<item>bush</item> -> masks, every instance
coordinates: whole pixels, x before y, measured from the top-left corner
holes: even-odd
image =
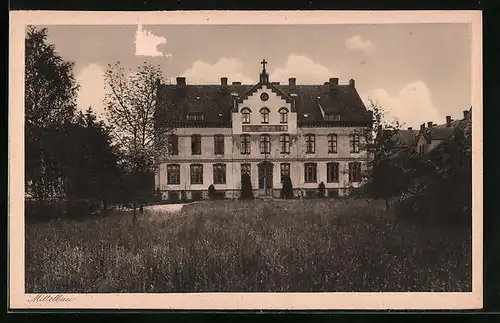
[[[65,214],[65,206],[64,201],[58,200],[53,201],[47,201],[43,202],[33,201],[25,201],[25,219],[29,221],[43,221],[63,217]]]
[[[101,204],[98,200],[90,199],[77,199],[73,200],[66,201],[66,217],[71,218],[81,218],[89,216],[95,213],[100,210]]]
[[[326,191],[325,186],[323,182],[321,182],[318,187],[317,192],[318,192],[318,196],[319,198],[323,198],[325,197],[325,193]]]
[[[253,191],[251,181],[249,174],[245,173],[241,175],[241,188],[240,199],[243,200],[247,200],[252,199],[254,198],[253,193]]]
[[[217,193],[215,188],[213,184],[211,184],[208,188],[208,195],[209,199],[213,200],[217,198]]]
[[[283,183],[282,188],[280,193],[280,197],[283,199],[293,199],[295,198],[294,194],[293,187],[290,176],[289,175],[285,175],[283,179]]]

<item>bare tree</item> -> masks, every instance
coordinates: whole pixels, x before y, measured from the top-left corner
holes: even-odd
[[[158,87],[162,78],[162,72],[160,67],[150,65],[146,63],[138,67],[135,71],[127,70],[118,61],[114,64],[109,64],[105,74],[107,90],[105,98],[105,107],[108,120],[114,125],[114,136],[122,151],[129,179],[128,183],[134,191],[134,206],[133,219],[135,223],[137,217],[136,210],[138,205],[141,213],[143,212],[144,196],[149,190],[154,191],[149,179],[152,178],[157,166],[156,159],[165,152],[166,145],[163,144],[164,134],[169,131],[170,127],[158,127],[155,118],[156,114],[157,96]]]

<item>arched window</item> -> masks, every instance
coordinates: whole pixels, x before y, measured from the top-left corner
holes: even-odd
[[[280,108],[278,111],[280,115],[280,122],[281,124],[285,124],[288,123],[288,109],[286,108]]]
[[[242,123],[245,124],[249,124],[250,122],[250,116],[251,110],[248,108],[246,107],[241,109],[242,117]]]
[[[270,123],[269,122],[269,116],[270,110],[268,108],[264,107],[260,109],[261,117],[261,123],[266,124]]]

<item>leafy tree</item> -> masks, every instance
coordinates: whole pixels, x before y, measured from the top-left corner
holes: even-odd
[[[132,72],[127,70],[118,62],[109,66],[105,72],[105,78],[108,92],[105,97],[106,111],[109,120],[115,127],[114,137],[118,142],[124,157],[124,166],[128,173],[129,183],[135,192],[133,200],[134,209],[133,216],[134,223],[137,216],[136,211],[138,205],[142,214],[146,196],[153,192],[152,178],[155,171],[157,158],[165,154],[165,135],[172,129],[166,126],[157,127],[155,119],[157,91],[162,75],[161,69],[157,66],[149,65],[145,63]]]
[[[391,198],[398,195],[404,188],[406,184],[405,179],[404,163],[401,163],[397,154],[400,152],[401,144],[395,135],[400,131],[401,125],[398,120],[386,121],[386,113],[382,107],[370,100],[368,110],[372,112],[373,118],[372,123],[372,127],[362,130],[360,134],[363,139],[362,143],[363,149],[367,151],[369,158],[367,165],[367,180],[362,189],[363,192],[377,198],[381,198],[385,200],[387,212],[389,210]]]
[[[250,177],[248,173],[243,173],[241,177],[241,186],[240,199],[243,200],[253,199],[254,198],[252,186]]]
[[[325,186],[323,182],[321,182],[318,186],[317,191],[319,199],[320,198],[324,198],[325,196],[326,190]]]
[[[73,72],[74,63],[63,60],[56,52],[54,45],[47,43],[47,28],[39,29],[30,26],[26,35],[25,50],[25,160],[25,182],[27,191],[40,201],[44,200],[50,196],[63,194],[64,182],[60,168],[58,138],[60,130],[74,119],[76,108],[76,99],[78,87]]]
[[[110,200],[116,198],[114,193],[118,187],[120,173],[116,148],[112,143],[111,132],[111,127],[105,124],[102,120],[98,121],[94,112],[89,108],[85,113],[81,112],[78,113],[75,121],[68,130],[62,137],[67,148],[62,151],[63,156],[66,158],[65,169],[68,179],[67,193],[69,198],[75,198],[96,199],[102,202],[104,213],[107,213],[107,208]]]
[[[295,199],[293,187],[291,179],[289,175],[284,175],[282,188],[281,191],[281,198],[286,199]]]

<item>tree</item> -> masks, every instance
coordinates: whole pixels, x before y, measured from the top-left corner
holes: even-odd
[[[243,173],[241,176],[241,186],[240,199],[243,200],[247,200],[252,199],[254,198],[253,194],[253,190],[250,177],[248,173]]]
[[[157,92],[159,83],[162,78],[162,70],[157,66],[153,66],[146,63],[140,66],[134,71],[126,71],[119,62],[109,65],[105,73],[106,84],[108,92],[105,96],[105,107],[108,118],[115,128],[114,137],[118,142],[125,158],[124,165],[128,173],[129,183],[135,192],[133,204],[134,208],[133,217],[134,223],[137,216],[136,212],[137,206],[142,214],[146,196],[153,192],[151,180],[156,169],[156,159],[165,153],[165,134],[172,130],[168,127],[157,127],[155,116]]]
[[[96,116],[90,107],[85,113],[81,112],[78,113],[75,121],[63,137],[66,142],[67,149],[63,151],[67,161],[65,171],[71,184],[68,188],[68,197],[77,198],[97,199],[103,204],[103,212],[107,214],[107,209],[110,199],[117,198],[114,196],[118,186],[120,173],[116,148],[112,143],[111,132],[111,127],[105,124],[102,120],[98,121]]]
[[[295,198],[294,194],[293,187],[291,179],[289,175],[284,175],[283,179],[283,183],[281,191],[281,198],[286,199],[293,199]]]
[[[27,191],[40,201],[52,196],[63,194],[64,180],[61,173],[59,156],[60,148],[57,144],[60,130],[74,119],[76,108],[76,99],[78,87],[73,72],[74,63],[63,60],[56,52],[54,45],[47,43],[47,28],[38,30],[33,27],[29,27],[26,37],[25,48],[25,159],[25,182]]]
[[[405,185],[404,166],[400,163],[396,154],[400,151],[400,143],[396,136],[402,126],[397,119],[389,122],[385,119],[386,113],[382,107],[370,100],[368,108],[373,114],[372,128],[367,128],[361,131],[360,135],[363,139],[363,149],[367,151],[369,158],[367,165],[367,183],[363,185],[362,191],[376,198],[381,198],[385,200],[387,212],[390,206],[390,199],[400,193],[403,189]]]
[[[326,190],[325,186],[323,182],[321,182],[318,186],[317,193],[318,191],[318,197],[320,198],[324,198],[325,196]]]

